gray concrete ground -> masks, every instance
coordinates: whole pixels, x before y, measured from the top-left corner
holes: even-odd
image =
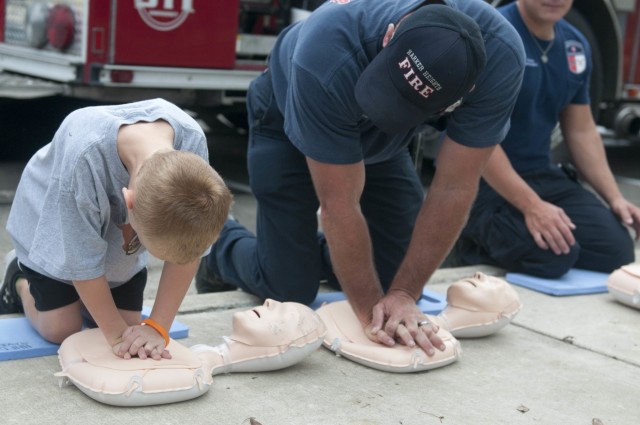
[[[524,307],[513,323],[491,337],[461,340],[463,355],[460,361],[440,369],[418,374],[392,374],[366,368],[321,348],[293,367],[278,372],[230,374],[215,377],[213,386],[207,394],[191,401],[154,407],[120,408],[104,405],[94,401],[72,386],[59,387],[53,374],[61,369],[56,356],[0,362],[0,416],[3,424],[93,424],[111,423],[178,424],[183,423],[276,425],[281,424],[407,425],[420,424],[478,425],[515,424],[635,425],[640,423],[640,311],[619,304],[608,294],[567,297],[553,297],[516,287]],[[193,287],[181,307],[178,319],[190,327],[190,337],[179,341],[186,346],[202,343],[217,345],[231,332],[232,313],[260,303],[255,297],[239,291],[216,294],[197,295]],[[21,165],[2,163],[0,169],[0,252],[6,252],[11,244],[4,228],[10,204],[11,192]],[[431,289],[445,294],[449,284],[478,270],[493,275],[503,275],[503,270],[486,266],[439,269],[428,284]],[[256,209],[253,198],[237,185],[234,213],[242,223],[252,224]],[[153,303],[160,264],[152,260],[149,287],[146,294],[148,306]],[[620,181],[624,191],[635,203],[640,203],[640,188],[635,181]]]

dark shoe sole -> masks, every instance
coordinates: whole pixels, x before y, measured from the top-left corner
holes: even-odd
[[[15,257],[15,253],[12,251],[6,255],[5,260],[6,268],[2,286],[0,289],[0,314],[5,314],[22,313],[23,311],[21,300],[17,293],[16,287],[16,283],[18,279],[24,276],[19,267],[17,257]]]
[[[206,264],[206,259],[202,258],[195,277],[196,289],[198,294],[222,292],[230,291],[234,291],[238,288],[236,286],[223,281],[217,276],[210,272]]]

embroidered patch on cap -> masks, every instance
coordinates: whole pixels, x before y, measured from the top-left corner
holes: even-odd
[[[486,55],[481,31],[473,19],[449,6],[431,4],[421,7],[408,15],[399,24],[391,40],[369,64],[359,77],[355,89],[355,97],[364,114],[368,116],[376,127],[388,134],[406,131],[424,122],[439,118],[443,114],[451,112],[462,103],[464,96],[469,93],[486,64]]]

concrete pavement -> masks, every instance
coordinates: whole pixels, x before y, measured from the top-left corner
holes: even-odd
[[[640,378],[640,361],[638,311],[619,305],[608,294],[556,298],[517,288],[525,307],[513,323],[493,336],[474,340],[461,340],[463,356],[460,362],[426,373],[399,375],[372,370],[335,355],[323,347],[293,367],[276,372],[217,375],[209,392],[198,399],[170,405],[134,408],[117,408],[95,402],[72,386],[58,387],[54,373],[60,370],[56,356],[0,362],[0,407],[4,424],[74,424],[131,423],[176,424],[181,423],[252,424],[251,417],[263,425],[276,424],[475,424],[578,424],[635,425],[640,417],[638,398]],[[259,300],[241,291],[221,294],[189,295],[182,305],[178,319],[190,326],[190,337],[179,341],[188,346],[198,343],[219,345],[222,336],[231,333],[231,313],[255,305]],[[434,278],[431,289],[444,293],[449,282],[476,269],[441,269]]]
[[[336,356],[326,348],[321,348],[293,367],[278,372],[231,374],[214,377],[214,384],[207,394],[191,401],[154,407],[120,408],[104,405],[94,401],[72,386],[58,387],[54,373],[60,370],[56,356],[0,362],[0,419],[3,424],[97,424],[107,423],[170,424],[341,424],[348,425],[427,424],[472,425],[517,424],[635,425],[640,423],[640,311],[619,304],[608,294],[567,297],[553,297],[516,287],[524,306],[512,324],[489,338],[461,340],[463,355],[461,360],[451,365],[425,373],[400,375],[376,371]],[[239,291],[217,294],[196,295],[193,287],[181,307],[178,320],[190,326],[190,337],[178,341],[187,346],[202,343],[217,345],[231,332],[231,317],[234,312],[259,304],[259,299]],[[492,266],[439,269],[429,282],[430,289],[443,293],[451,282],[479,271],[502,276],[503,271]],[[241,222],[252,223],[256,208],[249,193],[236,192],[234,213]],[[4,229],[10,204],[0,201],[0,250],[5,253],[10,243]],[[152,261],[146,304],[152,305],[160,264]],[[637,203],[640,199],[640,191],[634,183],[622,187]],[[0,186],[9,180],[2,175]]]

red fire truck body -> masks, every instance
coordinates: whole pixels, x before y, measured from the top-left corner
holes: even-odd
[[[272,17],[278,1],[266,0],[120,0],[62,0],[54,4],[38,0],[0,0],[0,69],[12,77],[24,76],[34,78],[23,83],[5,84],[3,93],[5,97],[26,97],[56,94],[100,100],[132,100],[154,96],[164,96],[184,104],[218,104],[241,99],[225,98],[227,92],[243,91],[264,66],[264,60],[275,38],[275,33],[287,24],[287,20]],[[239,30],[239,17],[257,22],[249,28],[261,33],[244,33]]]
[[[264,61],[279,31],[307,10],[315,7],[322,1],[268,0],[0,0],[0,78],[0,97],[25,98],[55,94],[104,101],[128,101],[161,96],[185,106],[203,107],[242,104],[249,83],[264,67]],[[600,125],[615,130],[620,137],[637,137],[640,130],[640,0],[576,0],[568,19],[584,32],[592,45],[595,66],[592,84],[594,110]],[[490,1],[496,7],[507,1]]]

